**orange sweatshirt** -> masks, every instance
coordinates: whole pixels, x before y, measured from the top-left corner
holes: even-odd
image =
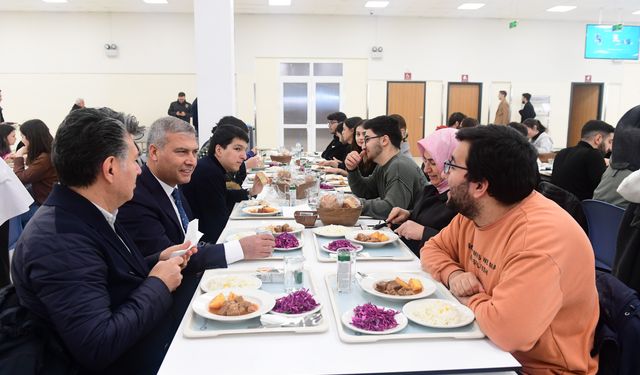
[[[595,270],[593,250],[585,233],[572,217],[556,204],[538,193],[534,192],[496,222],[481,228],[462,215],[457,215],[447,227],[427,242],[421,250],[422,267],[436,279],[446,284],[451,273],[457,270],[472,272],[481,282],[486,293],[478,293],[469,299],[468,306],[474,311],[478,324],[486,335],[500,348],[511,353],[523,366],[523,371],[528,374],[554,374],[568,372],[575,374],[595,374],[598,367],[597,358],[591,358],[589,353],[593,345],[594,335],[599,315],[598,297],[595,282]]]

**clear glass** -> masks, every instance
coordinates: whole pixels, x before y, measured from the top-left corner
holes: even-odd
[[[307,117],[308,119],[307,110],[308,102],[307,83],[283,83],[283,114],[284,124],[307,124]]]
[[[340,103],[340,83],[317,83],[315,87],[315,101],[316,123],[321,124],[326,123],[329,114],[339,111]]]
[[[313,76],[343,76],[343,63],[313,63]]]
[[[337,258],[337,291],[340,293],[350,293],[352,289],[352,286],[356,270],[356,252],[349,248],[340,248],[336,250]]]
[[[280,76],[310,76],[310,63],[280,63]]]
[[[304,262],[305,258],[302,256],[285,256],[284,261],[284,288],[287,293],[303,288],[303,276]]]

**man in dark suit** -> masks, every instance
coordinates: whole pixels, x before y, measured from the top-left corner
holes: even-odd
[[[604,156],[611,151],[615,128],[605,122],[597,120],[590,120],[583,127],[581,133],[581,139],[576,146],[561,150],[556,156],[554,161],[551,182],[556,185],[574,194],[580,200],[591,199],[595,189],[598,185],[607,166]]]
[[[182,281],[181,266],[195,250],[190,250],[183,256],[169,259],[171,253],[187,246],[174,246],[162,252],[157,263],[145,261],[130,236],[116,220],[117,208],[132,197],[136,179],[141,170],[136,162],[138,153],[132,139],[121,122],[96,109],[79,109],[69,114],[58,129],[52,151],[52,161],[57,170],[60,184],[55,186],[49,197],[28,224],[17,244],[12,266],[12,275],[20,303],[45,322],[60,339],[83,373],[156,373],[172,339],[177,317],[171,314],[172,293]]]
[[[529,93],[523,93],[522,96],[522,101],[523,107],[519,112],[521,116],[521,124],[522,122],[523,124],[526,119],[532,119],[536,117],[536,113],[534,109],[532,104],[530,102],[531,98],[531,94]]]
[[[234,204],[260,193],[264,189],[260,179],[256,178],[251,189],[247,190],[228,190],[225,181],[225,175],[231,172],[236,173],[246,159],[246,152],[248,145],[248,134],[236,126],[226,125],[217,127],[210,140],[208,155],[198,160],[197,165],[189,182],[182,186],[182,190],[193,211],[194,217],[199,219],[199,229],[204,235],[202,240],[208,242],[216,242],[224,228],[227,222]]]

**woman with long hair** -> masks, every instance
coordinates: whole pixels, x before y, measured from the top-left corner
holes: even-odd
[[[358,153],[362,153],[363,149],[366,130],[364,129],[364,125],[367,120],[363,120],[357,124],[355,130],[353,134],[354,139],[351,145],[351,151],[357,151]],[[360,163],[359,168],[361,175],[364,177],[371,175],[376,166],[376,165],[373,161],[368,159],[365,154],[363,156],[363,161]]]
[[[532,118],[526,119],[523,123],[527,128],[528,132],[527,136],[539,154],[550,153],[553,149],[553,142],[550,136],[546,132],[547,128],[542,125],[540,121]]]
[[[14,171],[22,183],[26,185],[31,185],[31,192],[37,206],[41,205],[47,198],[57,180],[57,173],[51,161],[51,150],[53,138],[50,133],[48,128],[45,123],[38,119],[25,121],[20,127],[20,132],[22,135],[22,141],[26,146],[15,152],[12,156],[14,163]]]
[[[344,144],[347,148],[347,153],[354,150],[355,138],[355,129],[359,124],[363,123],[363,119],[359,117],[352,117],[347,119],[337,127],[336,132],[342,144]],[[348,174],[343,160],[333,159],[335,160],[330,160],[322,161],[318,164],[325,166],[325,172],[347,176]]]
[[[16,139],[16,130],[11,124],[7,123],[0,123],[0,158],[5,159],[11,152],[11,146],[15,143]]]

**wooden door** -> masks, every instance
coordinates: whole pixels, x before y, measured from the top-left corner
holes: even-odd
[[[413,81],[407,82],[401,81],[399,82],[387,82],[387,115],[394,114],[399,114],[404,118],[407,124],[408,138],[412,156],[421,156],[416,142],[424,137],[425,99],[426,82],[417,82]]]
[[[480,123],[482,88],[482,83],[470,83],[449,82],[448,85],[447,112],[446,122],[453,112],[460,112],[469,117],[476,118]]]
[[[602,111],[603,83],[577,83],[573,82],[571,86],[571,93],[570,106],[569,123],[567,139],[567,147],[575,146],[579,142],[582,128],[587,121],[592,120],[597,120],[601,119]]]

